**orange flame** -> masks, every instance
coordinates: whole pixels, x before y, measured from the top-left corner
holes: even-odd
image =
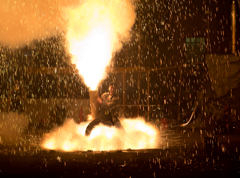
[[[82,123],[78,125],[71,119],[67,120],[62,127],[57,128],[49,134],[45,136],[42,143],[42,147],[46,149],[55,150],[72,151],[84,151],[89,150],[98,151],[107,150],[130,149],[157,148],[157,133],[158,133],[154,127],[148,124],[142,119],[138,118],[139,119],[122,119],[121,122],[126,132],[127,133],[114,127],[107,127],[103,125],[99,125],[94,128],[91,133],[90,137],[85,137],[85,130],[88,124],[89,123]]]
[[[83,78],[87,86],[89,86],[91,90],[96,90],[99,83],[105,76],[105,69],[109,64],[113,53],[120,49],[122,45],[121,41],[128,39],[130,29],[134,23],[135,17],[134,7],[130,0],[124,0],[120,1],[116,0],[89,0],[75,8],[70,8],[66,9],[65,13],[67,17],[68,21],[67,35],[68,47],[70,54],[72,54],[72,63],[75,64]]]
[[[76,63],[76,66],[79,70],[85,81],[86,85],[90,87],[90,89],[95,90],[97,87],[99,82],[103,77],[103,75],[105,71],[105,67],[107,66],[111,59],[111,47],[109,43],[110,40],[109,33],[106,28],[102,27],[104,26],[99,26],[92,30],[86,38],[81,41],[78,41],[74,39],[71,40],[70,45],[71,52],[73,56],[72,61],[74,63]]]

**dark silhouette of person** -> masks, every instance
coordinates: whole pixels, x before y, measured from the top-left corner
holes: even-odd
[[[85,134],[85,136],[89,136],[91,133],[91,132],[95,126],[101,123],[102,124],[110,127],[113,126],[114,126],[120,129],[124,129],[118,118],[119,105],[120,101],[119,97],[116,92],[117,91],[117,87],[115,83],[113,82],[112,81],[109,85],[108,92],[102,94],[101,98],[98,97],[97,101],[100,105],[100,107],[99,116],[96,118],[91,122],[89,124],[86,129]]]

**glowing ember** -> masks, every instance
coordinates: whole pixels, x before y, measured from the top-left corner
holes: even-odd
[[[97,151],[106,150],[129,149],[129,148],[133,149],[156,148],[157,146],[157,131],[152,126],[147,124],[143,119],[132,119],[130,120],[126,119],[122,119],[121,122],[124,127],[126,132],[119,130],[114,127],[107,127],[102,125],[96,126],[89,137],[84,137],[86,127],[88,123],[82,123],[79,125],[75,123],[72,119],[67,120],[63,126],[54,130],[49,134],[45,136],[44,140],[42,143],[43,148],[52,150],[53,149],[57,150],[70,151],[83,151],[90,150]]]
[[[72,56],[72,63],[76,64],[76,66],[79,70],[80,75],[82,75],[87,86],[89,86],[91,90],[95,90],[97,88],[98,84],[104,77],[105,73],[105,69],[111,60],[112,54],[121,48],[121,41],[126,40],[129,35],[129,31],[134,23],[135,17],[134,7],[131,2],[132,1],[126,0],[119,1],[113,0],[89,0],[74,9],[70,8],[66,10],[66,16],[68,20],[67,34],[68,48],[69,51]]]

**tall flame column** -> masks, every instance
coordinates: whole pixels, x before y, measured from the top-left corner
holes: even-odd
[[[89,89],[90,104],[91,110],[92,119],[94,119],[98,117],[99,109],[99,102],[98,104],[97,99],[99,96],[98,90],[91,90]]]

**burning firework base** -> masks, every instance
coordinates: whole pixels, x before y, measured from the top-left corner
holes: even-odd
[[[46,150],[36,145],[35,146],[29,141],[22,141],[21,145],[13,146],[1,146],[0,158],[0,173],[1,177],[17,177],[21,176],[28,177],[113,177],[173,177],[177,176],[186,177],[198,176],[197,177],[207,176],[230,177],[239,177],[240,173],[239,166],[240,162],[239,143],[239,137],[236,135],[224,134],[217,134],[209,125],[206,129],[196,128],[186,128],[167,130],[158,135],[161,142],[156,149],[133,149],[102,151],[79,151],[69,152]]]

